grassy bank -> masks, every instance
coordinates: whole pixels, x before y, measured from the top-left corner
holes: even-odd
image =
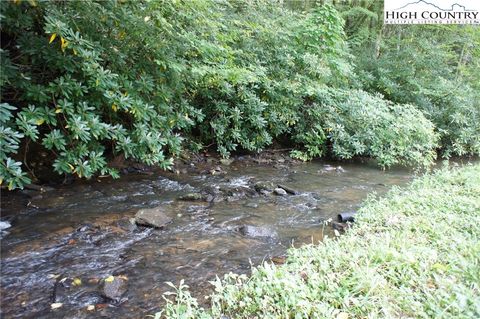
[[[279,267],[268,264],[255,268],[250,277],[230,274],[215,283],[216,293],[211,297],[212,309],[200,309],[183,285],[171,298],[163,312],[155,317],[180,318],[409,318],[480,318],[480,164],[451,170],[441,170],[435,174],[417,179],[406,189],[395,188],[384,198],[367,200],[360,212],[355,226],[339,239],[328,239],[319,245],[312,245],[290,250],[287,264]]]

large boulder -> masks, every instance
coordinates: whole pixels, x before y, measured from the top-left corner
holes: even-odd
[[[135,222],[139,225],[152,227],[157,228],[162,228],[172,221],[172,218],[168,216],[162,208],[163,207],[154,207],[156,208],[142,209],[136,212],[135,218]]]

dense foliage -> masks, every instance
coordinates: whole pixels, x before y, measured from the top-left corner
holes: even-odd
[[[290,249],[286,264],[279,266],[266,262],[261,266],[253,268],[251,277],[229,273],[222,279],[218,278],[214,281],[215,291],[210,297],[212,305],[211,309],[202,309],[191,295],[183,282],[170,293],[177,299],[167,299],[167,305],[155,318],[405,318],[478,318],[480,314],[480,297],[478,293],[480,278],[478,265],[480,250],[480,164],[453,170],[445,169],[418,179],[405,189],[396,188],[383,198],[370,198],[361,208],[354,226],[337,240],[329,238],[317,245],[310,245]]]
[[[381,92],[388,99],[398,103],[411,103],[421,110],[436,126],[441,138],[442,151],[444,155],[457,154],[480,154],[480,33],[478,27],[466,26],[414,26],[410,28],[400,28],[396,25],[382,31],[385,38],[380,44],[378,58],[372,60],[368,50],[364,51],[358,61],[359,75],[365,89],[371,92]],[[405,60],[403,64],[398,63]]]
[[[405,164],[427,164],[433,160],[438,147],[446,154],[478,154],[480,149],[478,91],[478,30],[473,28],[439,27],[384,29],[375,18],[377,8],[312,5],[308,12],[294,10],[274,1],[70,1],[14,1],[0,2],[1,32],[1,47],[0,176],[10,189],[20,187],[36,175],[27,163],[36,159],[28,146],[34,144],[49,152],[54,170],[60,174],[72,174],[87,178],[97,174],[119,175],[108,163],[117,154],[151,165],[170,166],[173,158],[187,148],[196,151],[213,144],[222,156],[227,157],[234,151],[260,151],[277,140],[294,147],[293,156],[303,159],[326,155],[341,158],[368,156],[378,159],[380,165]],[[441,37],[446,32],[450,35],[446,40]]]
[[[384,167],[396,164],[406,164],[415,163],[427,165],[435,159],[436,136],[433,124],[425,118],[422,113],[412,105],[403,105],[395,104],[384,99],[379,95],[372,95],[365,92],[356,90],[344,91],[336,89],[314,91],[309,97],[311,104],[304,106],[302,113],[303,117],[295,127],[295,133],[294,137],[298,143],[303,143],[306,151],[294,151],[294,155],[300,158],[308,159],[325,154],[326,142],[330,147],[331,153],[338,158],[347,159],[357,155],[364,155],[376,158],[379,164]]]

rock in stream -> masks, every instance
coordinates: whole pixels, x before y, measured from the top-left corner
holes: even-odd
[[[135,222],[139,225],[152,227],[157,228],[162,228],[172,221],[172,217],[171,219],[160,206],[155,208],[145,209],[141,209],[136,213],[135,218]]]
[[[287,192],[282,188],[278,188],[280,187],[274,189],[274,191],[275,195],[282,196],[286,196],[287,194]]]
[[[248,237],[259,238],[267,238],[272,239],[277,238],[278,235],[277,235],[276,231],[270,228],[261,226],[243,225],[239,227],[238,226],[238,231],[243,235]]]
[[[257,192],[262,193],[262,191],[266,191],[269,192],[273,191],[274,187],[273,183],[265,182],[258,182],[254,184],[254,188]]]
[[[299,193],[298,191],[290,187],[283,185],[279,184],[278,187],[279,188],[280,188],[284,190],[289,194],[294,195],[298,195]]]
[[[127,290],[127,279],[121,276],[110,276],[104,280],[103,288],[102,289],[103,295],[107,298],[116,302],[119,302]]]

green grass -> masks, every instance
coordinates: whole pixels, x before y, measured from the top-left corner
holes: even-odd
[[[175,289],[162,313],[156,314],[157,318],[335,318],[480,318],[480,165],[470,165],[462,168],[441,170],[434,174],[419,178],[406,188],[394,188],[383,199],[369,198],[360,211],[355,226],[339,238],[326,240],[318,245],[310,245],[289,251],[288,262],[282,266],[275,266],[267,263],[253,269],[251,276],[229,274],[214,283],[216,291],[211,297],[211,309],[200,309],[184,284]]]

